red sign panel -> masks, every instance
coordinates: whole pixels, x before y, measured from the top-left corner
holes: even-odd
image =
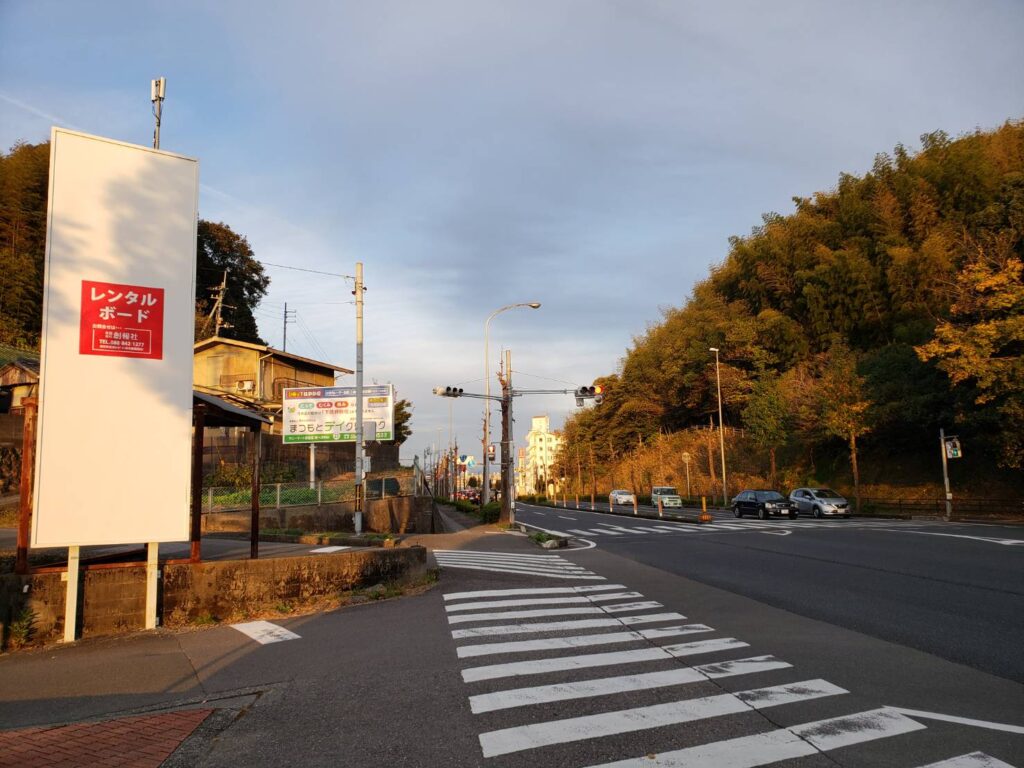
[[[79,354],[161,359],[163,355],[163,333],[164,289],[82,280]]]

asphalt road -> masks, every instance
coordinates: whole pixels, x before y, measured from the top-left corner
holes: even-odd
[[[633,517],[517,504],[517,520],[591,540],[614,554],[800,614],[934,654],[1021,683],[1024,677],[1024,527],[858,519],[738,520],[728,513],[715,513],[715,523],[700,526],[638,519]],[[637,529],[663,524],[664,532]]]
[[[913,768],[1024,768],[1024,685],[832,622],[812,618],[678,573],[702,548],[740,561],[748,550],[714,541],[762,537],[774,558],[797,559],[772,545],[800,536],[729,529],[683,533],[655,528],[657,522],[587,516],[562,510],[520,508],[520,517],[593,531],[567,550],[541,550],[524,536],[483,530],[439,538],[434,554],[442,572],[439,584],[420,595],[274,622],[291,638],[265,644],[244,633],[245,626],[223,626],[188,632],[158,632],[0,657],[0,727],[40,725],[192,705],[218,710],[165,767],[258,765],[534,768],[653,768],[675,766],[825,768],[838,765]],[[826,526],[813,534],[838,539],[862,534]]]

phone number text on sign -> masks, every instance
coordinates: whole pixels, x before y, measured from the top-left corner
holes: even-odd
[[[160,288],[82,280],[79,353],[85,355],[132,357],[163,360],[164,302],[164,289]]]

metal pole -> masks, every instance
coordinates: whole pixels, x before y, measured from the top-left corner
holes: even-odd
[[[723,506],[728,506],[728,498],[726,472],[726,465],[724,441],[724,426],[719,365],[719,350],[714,348],[716,364],[716,374],[718,398],[719,422],[722,482]]]
[[[192,483],[190,545],[190,561],[197,564],[201,559],[201,533],[203,462],[203,451],[206,408],[202,405],[195,405],[193,409],[193,428]]]
[[[80,548],[76,546],[69,546],[68,551],[67,579],[63,642],[73,642],[76,638],[77,612],[79,577]]]
[[[952,497],[948,473],[948,466],[946,452],[944,429],[940,427],[940,449],[944,479],[945,495],[945,505],[946,509],[945,520],[950,522],[952,513]]]
[[[490,410],[489,344],[489,324],[491,320],[500,310],[489,315],[486,320],[484,337],[485,345],[485,395],[489,398],[485,400],[483,444],[482,448],[483,458],[481,506],[486,505],[490,500],[489,466],[488,449],[489,444]]]
[[[287,302],[284,302],[283,321],[283,330],[282,347],[282,351],[287,351],[287,336],[288,314]]]
[[[159,543],[149,542],[147,546],[145,628],[152,629],[156,627],[157,602]],[[72,575],[74,580],[74,595],[77,602],[78,563],[79,547],[69,548],[68,581],[68,602],[71,602],[72,588]],[[160,133],[163,97],[159,92],[154,92],[155,116],[155,126],[153,143],[154,149],[160,149]],[[76,607],[67,606],[66,611],[65,642],[74,640],[74,626]],[[67,624],[69,612],[71,617],[70,638]],[[199,509],[194,509],[195,517],[199,518]],[[74,573],[72,574],[72,558],[74,562]],[[160,78],[159,84],[163,85],[163,78]],[[194,542],[190,547],[197,548]],[[72,548],[74,552],[73,559],[71,552]]]
[[[363,523],[363,471],[364,457],[363,434],[363,271],[363,264],[359,261],[356,265],[355,288],[356,326],[356,430],[355,457],[355,501],[354,528],[357,535],[361,534]]]
[[[254,443],[253,448],[253,456],[250,515],[251,519],[250,542],[250,559],[258,559],[259,529],[261,456],[262,428],[257,424],[252,427],[251,431]],[[277,495],[278,509],[280,506],[280,484],[277,484]]]

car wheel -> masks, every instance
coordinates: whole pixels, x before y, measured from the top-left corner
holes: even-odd
[[[743,514],[739,507],[734,505],[733,508],[733,512],[735,517],[738,518],[742,518]]]
[[[798,517],[798,513],[795,511],[789,513],[789,518],[791,519],[795,519]]]
[[[814,516],[814,517],[819,519],[823,517],[823,515],[821,509],[817,506],[815,506],[813,510]]]
[[[761,506],[758,511],[758,515],[759,519],[764,520],[769,519],[769,515],[767,509]]]

